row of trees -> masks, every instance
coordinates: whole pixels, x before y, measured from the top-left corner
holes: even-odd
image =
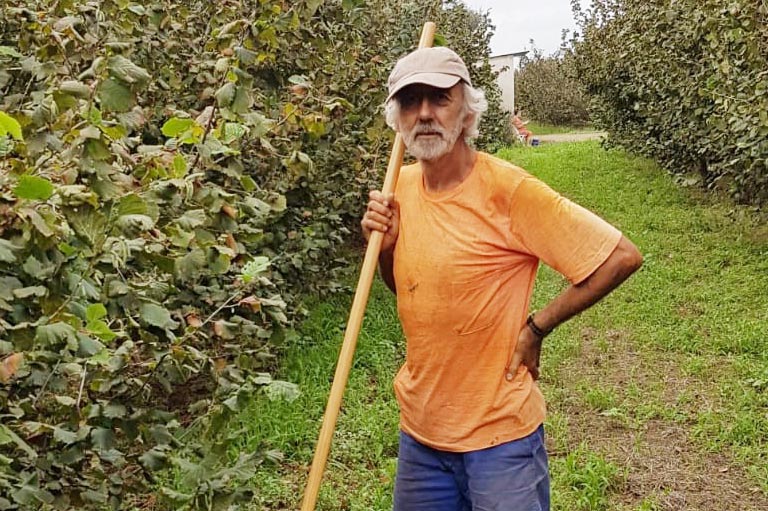
[[[728,190],[738,201],[763,205],[768,198],[768,75],[766,68],[768,49],[768,4],[751,0],[707,1],[683,0],[677,2],[632,0],[597,0],[584,12],[577,1],[572,2],[580,33],[573,34],[556,54],[546,56],[534,47],[531,56],[523,59],[517,78],[517,103],[527,115],[539,121],[559,125],[580,125],[591,121],[596,128],[608,131],[610,144],[653,158],[669,171],[710,188]]]
[[[302,295],[339,291],[347,262],[341,255],[357,239],[356,226],[368,189],[378,187],[392,138],[381,117],[386,77],[396,58],[415,46],[423,21],[438,22],[438,42],[451,45],[469,61],[474,82],[487,90],[491,105],[479,144],[484,148],[509,136],[489,58],[490,21],[456,2],[395,0],[298,0],[151,1],[8,0],[0,8],[0,509],[93,509],[125,507],[159,486],[155,471],[174,466],[181,485],[154,495],[176,510],[182,506],[222,508],[235,499],[248,497],[247,479],[265,454],[257,452],[229,461],[221,427],[258,391],[277,399],[292,399],[297,388],[271,378],[279,346],[292,341],[292,325],[300,318]]]
[[[589,100],[580,81],[575,64],[575,58],[572,50],[565,46],[553,55],[546,55],[531,42],[532,48],[530,54],[523,57],[515,79],[515,97],[516,107],[522,110],[526,116],[540,122],[558,126],[583,126],[590,123]]]
[[[656,160],[673,173],[698,176],[699,181],[708,187],[729,190],[742,202],[761,204],[768,200],[768,46],[768,5],[765,1],[745,0],[679,0],[674,2],[637,0],[595,0],[591,10],[582,12],[574,5],[582,36],[574,45],[575,67],[588,95],[592,98],[592,118],[596,125],[609,131],[611,142]]]

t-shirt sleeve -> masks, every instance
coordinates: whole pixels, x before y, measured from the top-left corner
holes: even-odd
[[[608,257],[616,247],[622,235],[620,231],[595,214],[562,196],[536,178],[528,177],[521,182],[514,192],[511,203],[511,233],[525,250],[562,274],[573,284],[578,284],[594,272]]]

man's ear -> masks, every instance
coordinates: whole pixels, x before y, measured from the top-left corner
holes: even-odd
[[[462,124],[465,130],[468,130],[472,125],[474,123],[476,114],[474,113],[470,113],[468,112],[465,116]]]

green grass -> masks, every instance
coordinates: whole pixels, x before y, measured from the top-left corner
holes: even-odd
[[[597,130],[590,126],[581,126],[577,127],[571,126],[559,126],[541,123],[535,121],[531,121],[527,124],[527,128],[535,135],[558,134],[593,132]]]
[[[727,457],[768,494],[768,227],[749,210],[675,186],[667,175],[650,162],[615,151],[606,152],[592,142],[503,150],[500,154],[538,176],[559,191],[612,222],[640,247],[646,261],[641,270],[607,299],[557,330],[544,344],[542,385],[551,411],[547,424],[555,510],[660,510],[653,495],[638,496],[632,505],[619,498],[627,475],[610,450],[575,437],[575,409],[621,428],[639,429],[650,420],[681,424],[702,456],[715,451]],[[396,462],[398,413],[391,381],[403,359],[403,343],[392,295],[378,282],[374,287],[322,487],[318,510],[389,510]],[[278,377],[298,384],[303,394],[294,402],[270,401],[263,396],[239,421],[241,450],[272,450],[282,452],[283,462],[264,464],[256,477],[257,495],[251,509],[289,510],[298,509],[335,366],[350,301],[346,295],[314,305],[297,341],[286,351]],[[561,277],[546,268],[539,273],[533,307],[540,307],[566,285]],[[633,365],[616,368],[618,360]],[[592,339],[588,352],[585,339]]]

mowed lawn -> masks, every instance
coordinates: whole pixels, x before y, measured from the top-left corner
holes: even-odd
[[[646,258],[644,266],[629,282],[595,307],[558,329],[545,343],[541,385],[548,399],[547,439],[553,480],[553,508],[560,511],[601,510],[768,510],[768,228],[755,211],[676,186],[670,176],[650,162],[615,151],[604,151],[596,141],[504,150],[499,155],[529,170],[560,192],[611,221],[636,243]],[[318,510],[390,510],[396,461],[398,412],[390,384],[403,358],[403,342],[392,295],[379,283],[375,284],[321,492]],[[268,450],[273,461],[264,462],[256,477],[257,495],[250,509],[298,510],[335,366],[351,298],[341,294],[332,300],[311,304],[299,337],[286,347],[279,377],[299,384],[302,394],[294,402],[270,401],[264,396],[235,426],[243,451]],[[543,267],[538,280],[533,307],[541,306],[566,285],[560,276]]]

